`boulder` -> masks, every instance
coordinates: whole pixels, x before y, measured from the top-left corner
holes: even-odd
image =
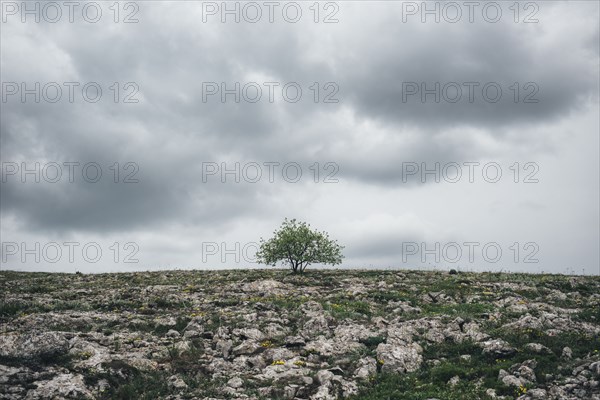
[[[387,372],[405,373],[415,371],[419,369],[423,361],[422,353],[423,351],[422,347],[417,343],[413,343],[405,345],[397,345],[382,343],[377,346],[377,354],[378,362],[382,365],[381,370]]]

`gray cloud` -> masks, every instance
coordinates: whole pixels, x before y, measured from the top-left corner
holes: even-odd
[[[182,226],[203,237],[229,232],[247,240],[269,233],[284,215],[323,219],[332,230],[350,231],[348,254],[353,260],[392,260],[400,254],[394,244],[402,240],[427,240],[437,234],[428,226],[449,227],[448,213],[469,221],[469,209],[446,210],[438,203],[434,212],[421,208],[432,195],[472,201],[470,185],[459,191],[438,185],[425,185],[414,176],[402,181],[403,162],[432,163],[501,160],[506,169],[516,161],[550,160],[564,166],[565,176],[573,176],[566,166],[576,158],[566,147],[589,152],[598,113],[598,3],[556,2],[540,4],[539,24],[515,24],[510,13],[500,22],[420,23],[417,18],[402,24],[400,3],[340,3],[339,24],[313,24],[308,15],[299,23],[202,23],[201,2],[142,2],[137,24],[113,24],[108,17],[99,23],[22,24],[16,19],[2,24],[2,82],[97,82],[103,89],[103,98],[97,103],[59,101],[55,103],[10,100],[2,105],[0,148],[3,162],[98,162],[106,175],[111,164],[133,162],[140,166],[137,184],[116,184],[107,178],[98,183],[23,184],[14,179],[2,183],[0,195],[2,219],[16,218],[20,225],[9,234],[31,237],[45,233],[103,235],[164,231],[172,241]],[[292,184],[280,178],[274,182],[223,184],[215,179],[202,183],[202,162],[297,162],[303,166],[303,181]],[[504,91],[499,103],[486,102],[478,89],[474,103],[466,102],[466,91],[458,103],[421,101],[417,94],[403,101],[403,82],[425,83],[428,87],[451,82],[497,82]],[[216,95],[203,102],[203,82],[257,83],[263,87],[263,99],[256,103],[221,103]],[[303,99],[295,104],[282,101],[279,86],[275,103],[268,103],[264,81],[281,83],[296,82],[303,88]],[[522,216],[535,208],[543,213],[574,212],[546,202],[550,193],[538,189],[538,195],[519,201]],[[314,184],[311,166],[318,161],[322,180],[325,162],[337,163],[339,185]],[[128,81],[139,85],[138,104],[113,103],[112,83],[121,83],[120,101],[127,92],[121,86]],[[339,86],[338,103],[313,102],[310,86],[318,81],[322,101],[327,81]],[[537,103],[514,102],[510,87],[518,81],[521,99],[532,90],[523,88],[527,82],[535,82]],[[579,194],[591,196],[598,185],[581,182],[575,187]],[[524,188],[512,185],[498,196],[519,196]],[[515,224],[500,220],[502,236],[510,237]],[[404,229],[406,213],[418,214],[414,228]],[[390,227],[372,216],[381,212],[396,222]],[[457,238],[478,224],[465,221],[465,231],[454,232]],[[349,213],[359,228],[342,223]],[[367,240],[362,236],[365,226],[372,227]],[[182,262],[194,263],[192,251]],[[486,204],[484,190],[477,195]],[[599,258],[590,254],[590,265]],[[399,206],[405,196],[412,200]],[[536,233],[545,238],[547,229]],[[444,193],[433,194],[432,186]]]

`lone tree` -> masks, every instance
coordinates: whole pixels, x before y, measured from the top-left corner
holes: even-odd
[[[279,229],[280,230],[274,231],[274,237],[266,241],[262,237],[260,241],[260,247],[256,255],[257,261],[265,264],[274,266],[280,261],[289,264],[294,273],[303,273],[307,266],[311,264],[318,263],[335,265],[341,263],[343,256],[341,252],[343,248],[335,240],[331,240],[326,232],[319,232],[310,228],[310,225],[304,222],[297,222],[296,219],[289,220],[286,218]]]

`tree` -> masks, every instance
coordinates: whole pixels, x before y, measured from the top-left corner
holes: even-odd
[[[266,241],[262,237],[260,241],[260,246],[256,256],[258,262],[274,266],[281,261],[285,264],[289,264],[294,273],[303,273],[307,266],[311,264],[318,263],[335,265],[341,263],[343,256],[341,252],[344,247],[339,245],[336,240],[331,240],[326,232],[319,232],[310,228],[310,225],[304,222],[299,222],[295,219],[289,220],[286,218],[279,229],[274,232],[274,237]]]

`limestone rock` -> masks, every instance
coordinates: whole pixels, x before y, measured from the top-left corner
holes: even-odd
[[[382,343],[377,346],[377,356],[378,362],[382,364],[381,371],[403,373],[415,371],[420,368],[423,361],[422,353],[423,349],[419,344],[413,343],[406,345],[395,345]]]

